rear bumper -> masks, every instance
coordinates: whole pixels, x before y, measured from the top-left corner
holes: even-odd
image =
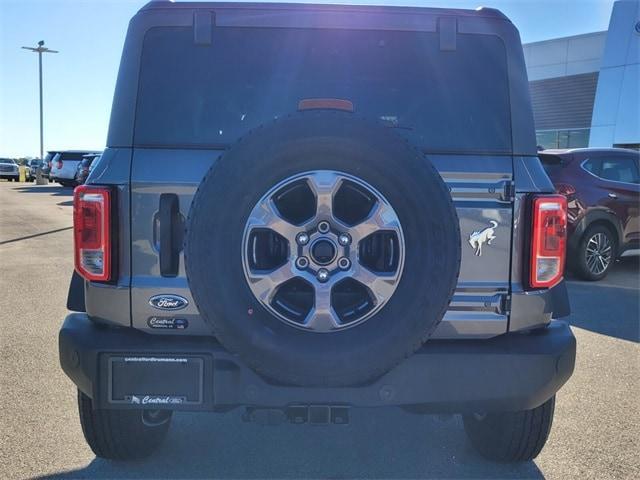
[[[256,374],[212,338],[151,335],[127,328],[114,328],[97,325],[84,314],[76,313],[67,316],[59,335],[59,349],[62,368],[81,391],[93,398],[98,408],[163,408],[179,410],[223,410],[239,406],[281,408],[293,405],[340,405],[362,407],[421,405],[427,411],[452,413],[525,410],[539,406],[558,391],[573,373],[576,347],[575,339],[566,323],[554,320],[548,327],[526,334],[510,334],[488,340],[448,341],[431,341],[401,364],[371,384],[340,388],[307,388],[274,384]]]
[[[77,167],[79,162],[70,161],[66,161],[62,169],[57,168],[53,168],[50,172],[50,176],[58,180],[72,180],[75,178],[77,171]]]

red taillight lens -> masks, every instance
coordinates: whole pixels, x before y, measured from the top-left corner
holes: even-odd
[[[562,281],[566,254],[567,208],[567,201],[565,197],[560,195],[541,195],[533,197],[532,212],[533,219],[531,256],[529,282],[530,286],[534,288],[550,288]]]
[[[74,189],[74,235],[75,267],[78,273],[87,280],[98,281],[109,281],[111,276],[111,193],[108,188],[82,185]]]

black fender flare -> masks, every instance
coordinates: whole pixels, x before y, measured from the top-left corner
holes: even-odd
[[[67,309],[76,312],[86,312],[84,280],[74,269],[70,282],[67,300]]]

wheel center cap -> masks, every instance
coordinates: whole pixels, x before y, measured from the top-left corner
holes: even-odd
[[[326,239],[320,239],[313,244],[311,248],[311,255],[315,263],[322,265],[327,265],[333,261],[337,253],[337,249],[335,245],[330,241]]]

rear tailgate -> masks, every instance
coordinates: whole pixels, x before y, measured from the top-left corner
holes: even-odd
[[[59,154],[53,159],[51,171],[50,175],[57,179],[74,180],[78,166],[82,159],[82,156],[87,152],[64,152]]]
[[[506,332],[508,316],[506,308],[509,291],[513,212],[512,189],[512,159],[507,156],[465,156],[429,155],[450,188],[458,213],[462,238],[462,261],[458,286],[453,301],[434,337],[439,338],[477,338],[494,336]],[[188,325],[187,334],[208,334],[210,330],[199,315],[188,288],[182,251],[176,254],[177,270],[162,272],[160,243],[161,205],[170,196],[175,196],[179,212],[171,221],[180,225],[179,230],[188,215],[191,202],[200,181],[222,152],[213,150],[184,150],[136,149],[133,157],[131,191],[132,213],[131,234],[132,250],[132,319],[134,327],[158,333],[171,333],[173,329]],[[149,302],[153,297],[168,294],[185,298],[188,303],[185,308],[175,311],[164,311],[156,308]],[[481,243],[481,255],[477,255],[477,242],[473,247],[469,241],[474,232],[481,234],[474,237]],[[180,319],[178,324],[163,322],[164,317]],[[492,240],[486,234],[488,227],[493,229]],[[181,168],[174,168],[179,157]],[[486,239],[481,238],[484,230]]]
[[[460,220],[462,261],[458,287],[448,312],[434,336],[441,338],[488,337],[507,332],[513,229],[513,155],[536,151],[523,55],[517,31],[503,16],[469,12],[459,16],[428,9],[380,14],[371,25],[356,13],[350,16],[330,9],[314,17],[293,8],[282,6],[264,11],[257,7],[232,9],[220,7],[204,9],[144,10],[132,22],[125,52],[141,64],[121,71],[118,87],[122,101],[115,101],[109,141],[115,144],[133,144],[131,171],[131,325],[160,335],[180,327],[185,335],[210,333],[194,305],[185,274],[181,232],[199,182],[223,151],[249,130],[294,110],[303,98],[339,98],[352,100],[358,114],[381,120],[424,151],[450,187]],[[153,307],[153,297],[173,294],[181,309],[172,311]],[[161,232],[173,231],[169,244],[177,251],[163,254]],[[412,75],[384,77],[387,72],[398,72],[398,61],[405,70],[411,64]],[[172,225],[168,230],[161,227],[163,216]]]
[[[512,158],[507,156],[429,156],[449,187],[459,216],[462,247],[462,260],[457,290],[441,325],[433,336],[437,338],[490,337],[506,332],[508,320],[507,299],[510,292],[510,275],[512,242],[514,190]]]

